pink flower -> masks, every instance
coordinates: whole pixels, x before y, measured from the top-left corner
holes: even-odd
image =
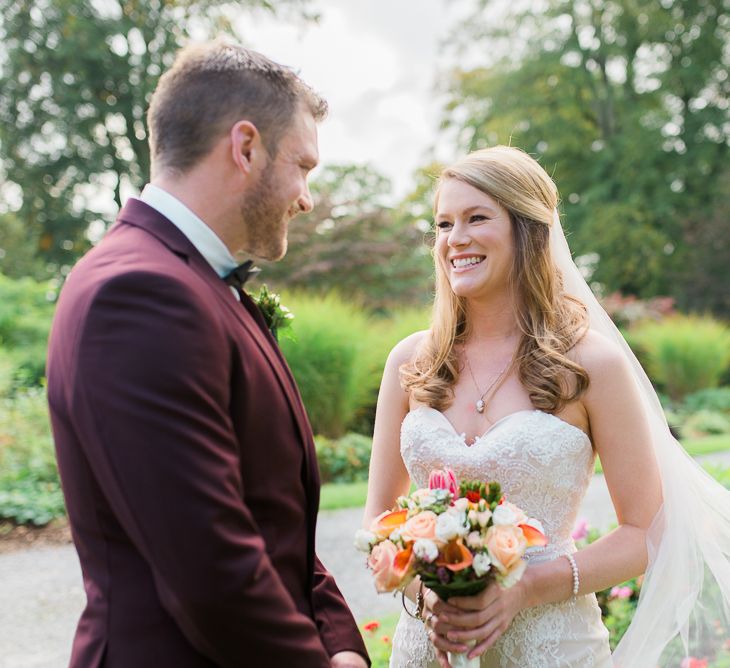
[[[398,549],[396,545],[389,540],[385,540],[374,547],[368,560],[368,565],[372,569],[375,582],[376,590],[381,593],[395,590],[401,582],[401,577],[394,567],[394,562]]]
[[[502,575],[506,575],[522,557],[527,546],[527,542],[521,529],[513,525],[498,526],[494,525],[488,529],[485,540],[489,555],[493,564]]]
[[[582,540],[586,538],[588,534],[589,524],[585,518],[580,518],[576,523],[573,531],[571,535],[572,539],[577,541]]]
[[[432,471],[429,477],[429,489],[443,489],[447,490],[452,494],[454,498],[458,497],[459,489],[455,474],[448,468],[443,470],[437,469]]]
[[[423,511],[408,519],[401,530],[401,534],[405,540],[412,541],[420,539],[434,539],[435,535],[435,529],[437,518],[436,514],[431,511]]]
[[[630,598],[633,594],[633,590],[628,586],[620,587],[616,586],[611,589],[610,594],[610,598],[626,599]]]
[[[698,659],[694,657],[686,657],[681,663],[681,668],[707,668],[708,664],[708,659],[704,658],[702,659]]]

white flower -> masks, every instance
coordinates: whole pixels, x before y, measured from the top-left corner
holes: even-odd
[[[470,510],[468,514],[468,520],[472,527],[478,526],[484,529],[492,515],[491,511],[489,509],[485,509],[487,510],[481,511]]]
[[[431,506],[435,505],[437,501],[436,497],[432,493],[428,493],[423,495],[418,501],[418,505],[423,509],[429,508]]]
[[[517,523],[518,517],[516,513],[510,507],[505,504],[501,504],[495,508],[492,518],[494,525],[500,526],[501,525],[514,525]]]
[[[454,503],[453,507],[462,512],[467,511],[469,507],[469,503],[468,499],[464,498],[458,498]]]
[[[519,581],[526,570],[527,564],[524,560],[517,561],[517,563],[508,574],[500,579],[501,586],[506,589],[511,587]]]
[[[492,512],[488,508],[485,510],[477,512],[477,521],[480,527],[484,529],[492,516]]]
[[[391,533],[389,537],[389,540],[394,543],[399,543],[401,540],[401,534],[399,530],[398,529],[394,529]]]
[[[373,532],[363,529],[359,529],[356,533],[354,543],[356,549],[369,554],[372,545],[376,542],[377,538]]]
[[[476,531],[472,531],[472,532],[468,534],[466,541],[467,546],[472,549],[476,550],[482,548],[482,540],[480,532]]]
[[[491,561],[487,553],[479,553],[474,556],[472,566],[477,576],[480,577],[489,571],[491,567]]]
[[[438,556],[438,548],[432,540],[428,539],[419,539],[415,541],[413,548],[413,554],[419,559],[428,563],[435,561]]]
[[[439,515],[436,523],[435,534],[438,539],[444,542],[448,542],[459,535],[460,526],[457,517],[447,512]]]

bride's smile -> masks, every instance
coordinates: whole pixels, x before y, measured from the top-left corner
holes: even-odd
[[[507,289],[514,256],[514,248],[509,213],[489,195],[462,181],[453,179],[444,183],[439,190],[435,221],[437,229],[435,253],[456,295],[467,298],[481,298]]]

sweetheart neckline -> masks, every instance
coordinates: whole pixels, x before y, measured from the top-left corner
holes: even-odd
[[[476,437],[471,445],[466,444],[466,437],[465,433],[459,433],[451,422],[444,413],[430,406],[422,405],[408,411],[407,415],[425,409],[433,412],[440,416],[451,432],[463,442],[465,446],[470,449],[474,447],[488,436],[500,424],[515,416],[522,414],[540,414],[545,415],[559,421],[564,425],[580,433],[592,448],[592,443],[588,435],[580,428],[553,414],[537,409],[521,409],[508,414],[499,419],[495,422],[482,434]]]

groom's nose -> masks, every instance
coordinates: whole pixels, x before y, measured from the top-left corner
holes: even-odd
[[[313,207],[313,201],[311,193],[310,193],[308,184],[305,184],[304,191],[297,200],[297,204],[300,212],[304,213],[308,213],[312,211]]]

